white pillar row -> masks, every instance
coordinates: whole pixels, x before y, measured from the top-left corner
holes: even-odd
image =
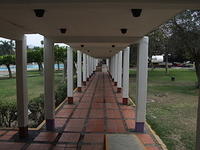
[[[86,68],[87,70],[86,65],[86,54],[83,53],[83,85],[86,86],[87,76],[86,74],[87,72]]]
[[[89,81],[89,56],[87,54],[86,58],[87,62],[86,61],[86,66],[87,70],[86,68],[87,72],[86,70],[87,74],[86,73],[87,77],[87,81]]]
[[[148,66],[148,41],[150,40],[146,36],[142,38],[139,43],[139,46],[137,54],[137,76],[136,80],[137,84],[136,95],[136,121],[135,128],[136,132],[144,132],[144,126],[146,119],[146,108],[147,90],[147,84]]]
[[[77,51],[77,86],[78,92],[81,92],[82,91],[81,87],[82,89],[82,53],[79,51]]]
[[[124,49],[123,54],[123,83],[122,90],[123,104],[126,105],[128,104],[129,92],[129,63],[130,55],[129,57],[130,53],[130,48],[128,47]]]
[[[54,121],[55,115],[55,104],[54,87],[54,51],[53,49],[54,45],[53,41],[45,37],[44,38],[44,107],[45,113],[46,125],[46,129],[49,130],[54,130],[55,128],[55,119]]]
[[[22,139],[23,138],[28,136],[28,100],[27,81],[27,62],[26,43],[26,37],[24,34],[21,39],[22,40],[16,40],[16,80],[17,98],[17,115],[18,121],[19,135]]]
[[[67,50],[67,90],[68,102],[69,104],[73,104],[73,50],[70,46]]]
[[[117,92],[120,93],[121,93],[122,85],[122,52],[121,50],[118,54],[118,61],[117,65],[118,69],[117,74]]]
[[[118,68],[118,54],[119,53],[115,54],[114,61],[114,85],[117,86],[117,82]]]

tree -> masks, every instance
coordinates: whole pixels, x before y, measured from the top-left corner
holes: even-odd
[[[0,65],[5,65],[7,67],[9,74],[9,78],[12,78],[12,72],[10,66],[11,65],[13,64],[14,66],[15,62],[15,56],[13,55],[3,55],[5,56],[0,56]]]
[[[33,49],[29,49],[27,53],[27,62],[29,63],[36,62],[38,65],[39,71],[43,71],[43,64],[42,66],[43,60],[43,48],[39,47],[34,47]]]
[[[0,55],[13,55],[14,53],[13,49],[14,45],[13,41],[11,40],[9,41],[0,41]]]
[[[67,58],[66,54],[67,56],[67,48],[65,47],[60,47],[59,45],[55,45],[54,48],[55,61],[57,62],[58,66],[58,70],[60,70],[60,63],[61,61],[64,65],[65,62],[66,57]]]
[[[185,57],[195,62],[195,66],[197,79],[197,87],[200,88],[200,43],[199,45],[200,39],[200,25],[199,27],[200,21],[200,11],[196,11],[186,10],[186,11],[178,15],[172,19],[171,24],[171,32],[172,36],[171,37],[171,41],[172,49],[175,49],[183,54],[184,54]]]

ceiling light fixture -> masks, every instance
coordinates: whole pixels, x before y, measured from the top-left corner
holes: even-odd
[[[128,29],[124,28],[122,28],[120,29],[122,34],[126,34]]]
[[[112,45],[113,49],[115,46],[116,45]]]
[[[84,47],[84,45],[81,45],[81,47]]]
[[[34,9],[34,10],[36,17],[39,17],[40,18],[44,16],[45,10],[43,9]]]
[[[66,28],[60,28],[60,32],[63,34],[67,33],[66,32]]]
[[[131,9],[131,10],[133,17],[139,17],[141,15],[142,11],[142,9]]]

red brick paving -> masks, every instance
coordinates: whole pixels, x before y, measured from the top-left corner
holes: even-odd
[[[57,136],[58,134],[59,133],[51,132],[40,132],[38,136],[33,140],[36,141],[48,141],[53,142]]]
[[[38,131],[31,131],[38,133],[34,135],[33,142],[27,141],[29,142],[13,142],[13,137],[18,131],[10,131],[0,130],[0,150],[27,150],[74,150],[78,149],[85,150],[103,150],[104,135],[108,133],[130,133],[130,128],[132,131],[135,127],[135,107],[122,105],[122,94],[117,92],[116,86],[114,86],[107,73],[100,73],[100,72],[93,76],[88,83],[87,81],[87,86],[82,88],[82,93],[75,92],[74,97],[74,104],[70,105],[65,103],[61,109],[57,112],[55,122],[56,130],[53,132],[47,132],[45,128]],[[139,138],[144,144],[148,150],[162,150],[158,145],[152,138],[149,134],[136,134]]]

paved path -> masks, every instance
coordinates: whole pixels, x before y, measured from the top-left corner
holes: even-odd
[[[0,150],[26,150],[24,149],[31,150],[103,150],[104,136],[106,134],[121,134],[123,133],[134,134],[133,130],[135,121],[135,108],[130,106],[125,106],[121,104],[121,94],[116,93],[117,89],[113,85],[113,84],[108,74],[109,73],[97,72],[90,80],[84,88],[82,93],[75,92],[74,97],[74,105],[70,105],[66,103],[59,110],[56,115],[56,131],[52,132],[48,132],[44,129],[37,131],[30,131],[30,136],[29,140],[19,140],[16,135],[17,131],[13,130],[13,131],[0,130]],[[136,134],[148,150],[161,150],[151,134]]]

